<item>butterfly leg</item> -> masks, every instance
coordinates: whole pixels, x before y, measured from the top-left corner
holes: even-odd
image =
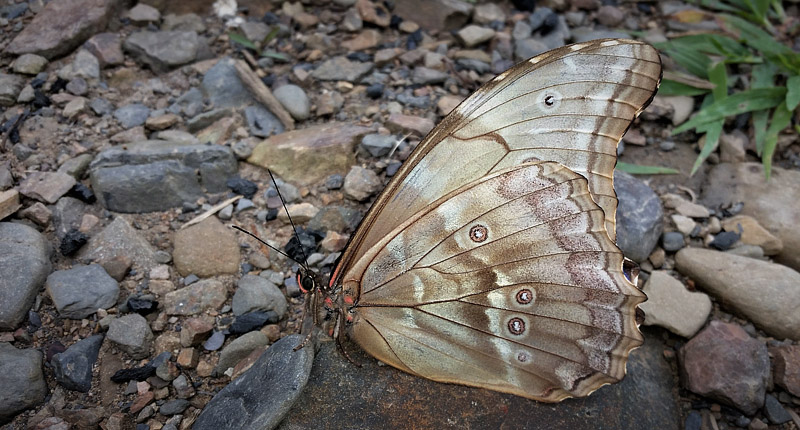
[[[296,346],[293,350],[296,351],[306,346],[311,339],[314,333],[314,329],[317,324],[319,304],[319,293],[316,291],[312,291],[306,298],[306,303],[301,323],[301,329],[300,333],[306,335],[302,342]],[[309,319],[309,313],[311,316]]]
[[[340,308],[335,311],[337,312],[336,323],[334,327],[333,336],[336,341],[337,349],[347,358],[349,362],[360,368],[361,364],[355,362],[350,356],[344,348],[343,344],[341,339],[343,334],[340,330],[345,318],[343,311]]]

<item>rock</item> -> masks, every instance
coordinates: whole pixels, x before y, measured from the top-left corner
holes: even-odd
[[[368,29],[363,31],[353,38],[340,43],[342,47],[349,51],[361,51],[373,48],[379,45],[381,41],[381,33],[373,29]]]
[[[692,338],[705,323],[712,309],[712,303],[708,296],[699,292],[689,292],[682,283],[663,271],[653,271],[644,286],[643,290],[647,295],[648,300],[638,307],[645,312],[645,325],[658,325],[686,338]]]
[[[764,403],[765,392],[770,370],[769,358],[766,347],[763,343],[752,338],[738,325],[713,321],[705,329],[683,346],[679,352],[681,374],[686,388],[699,395],[706,396],[739,409],[747,415],[753,415]]]
[[[145,123],[148,118],[151,110],[142,104],[132,104],[121,107],[112,113],[123,128],[127,129],[145,124]]]
[[[393,12],[405,20],[410,20],[416,22],[422,28],[426,30],[449,31],[463,27],[467,22],[472,13],[473,5],[467,2],[459,0],[407,0],[395,3],[395,8]]]
[[[264,137],[268,137],[274,134],[282,134],[284,131],[284,126],[277,117],[268,110],[259,105],[254,106],[249,106],[244,110],[246,119],[251,136]]]
[[[15,104],[26,82],[24,78],[20,76],[11,74],[0,73],[0,106],[11,106]]]
[[[380,191],[383,185],[379,177],[371,170],[363,168],[359,166],[353,166],[348,173],[344,181],[344,192],[346,196],[354,200],[361,201],[365,201],[375,194]]]
[[[786,423],[792,420],[792,416],[787,411],[775,397],[769,394],[767,394],[765,398],[764,406],[763,410],[764,414],[771,423],[777,425]]]
[[[183,413],[186,408],[190,405],[189,401],[184,399],[173,399],[164,403],[159,409],[159,413],[166,416],[171,416]]]
[[[123,48],[138,60],[146,64],[156,73],[164,73],[175,67],[194,61],[201,49],[201,42],[194,31],[160,31],[156,32],[142,31],[131,34],[123,43]]]
[[[470,25],[463,28],[456,33],[456,35],[467,48],[471,48],[487,41],[491,40],[495,33],[495,31],[489,28],[483,27],[476,25]]]
[[[800,397],[800,345],[793,345],[791,346],[782,346],[771,349],[770,351],[774,357],[774,379],[776,384],[784,389],[794,396]]]
[[[0,290],[0,330],[14,330],[24,320],[33,304],[38,292],[51,270],[50,257],[52,250],[47,240],[36,230],[23,224],[13,223],[0,223],[0,277],[3,281],[3,286]]]
[[[156,265],[155,256],[155,251],[145,238],[141,235],[122,217],[117,217],[99,233],[93,236],[77,255],[78,259],[85,261],[109,261],[120,256],[130,259],[137,268],[147,271]]]
[[[92,370],[98,356],[104,337],[103,335],[94,335],[77,342],[68,348],[62,353],[54,355],[51,361],[57,382],[69,390],[87,393],[91,388],[92,376]]]
[[[686,276],[692,279],[703,289],[717,297],[723,306],[741,315],[769,334],[781,338],[800,340],[800,313],[795,311],[800,308],[800,273],[781,265],[716,251],[693,248],[685,248],[676,254],[676,269]]]
[[[75,178],[66,174],[57,172],[33,172],[19,185],[19,192],[25,196],[34,199],[50,204],[54,204],[60,198],[70,190],[76,183]]]
[[[0,192],[0,220],[4,219],[9,216],[17,212],[21,207],[19,193],[16,189],[10,189],[5,191]]]
[[[448,74],[442,71],[427,68],[427,67],[418,66],[413,69],[412,82],[419,85],[432,85],[444,83],[449,76]]]
[[[489,24],[496,21],[505,22],[506,18],[506,14],[501,7],[494,3],[484,3],[484,4],[475,5],[472,20],[479,24]]]
[[[710,216],[710,212],[706,207],[699,204],[690,202],[675,194],[667,194],[663,196],[664,204],[665,208],[675,209],[675,211],[684,216],[691,218],[707,218]]]
[[[84,49],[80,49],[75,56],[73,62],[62,68],[59,72],[59,77],[66,80],[72,80],[78,78],[94,80],[98,79],[100,75],[100,68],[98,59],[88,51]]]
[[[285,223],[289,223],[289,216],[295,224],[302,224],[313,218],[320,209],[309,203],[299,203],[297,204],[293,204],[287,205],[288,214],[287,216],[287,211],[280,211],[277,216],[277,219]]]
[[[308,97],[303,89],[295,85],[289,84],[280,87],[273,91],[273,94],[294,119],[299,120],[304,120],[310,117],[310,110],[311,104]]]
[[[218,145],[196,145],[152,140],[106,149],[98,154],[90,167],[90,175],[93,189],[97,194],[100,201],[107,209],[120,212],[140,212],[159,211],[181,206],[187,202],[194,202],[207,192],[212,193],[226,191],[225,181],[238,171],[236,160],[230,148]]]
[[[110,277],[100,265],[92,264],[87,266],[75,265],[72,269],[55,271],[46,278],[46,289],[60,315],[65,318],[76,319],[81,319],[93,314],[99,309],[107,309],[115,305],[119,294],[119,286],[116,280]]]
[[[230,427],[243,428],[275,428],[301,395],[308,380],[314,359],[314,348],[309,346],[296,351],[292,350],[303,340],[301,335],[290,335],[273,344],[266,352],[262,354],[249,370],[238,377],[235,383],[229,384],[214,396],[194,422],[193,428],[197,430],[213,430]],[[285,387],[279,390],[268,390],[263,387]]]
[[[697,226],[697,223],[690,218],[679,214],[674,214],[670,216],[672,220],[679,232],[683,234],[684,236],[688,236],[692,234]]]
[[[355,6],[363,21],[373,24],[380,27],[388,27],[391,21],[391,15],[387,9],[382,4],[373,2],[369,0],[357,0]]]
[[[87,100],[82,97],[76,97],[65,106],[62,112],[63,116],[71,120],[75,119],[86,110],[87,104]]]
[[[176,268],[183,277],[192,274],[202,277],[209,277],[224,274],[233,274],[238,272],[241,258],[238,242],[234,230],[227,228],[217,218],[211,217],[199,223],[175,232],[173,258]],[[214,243],[213,248],[206,245],[210,243]]]
[[[43,71],[49,62],[46,58],[35,54],[23,54],[15,60],[12,65],[12,70],[17,74],[35,75]]]
[[[600,7],[597,13],[597,19],[599,23],[607,27],[616,27],[620,25],[623,21],[625,19],[625,15],[621,9],[617,7],[608,5],[603,5],[605,6]]]
[[[339,92],[333,91],[326,91],[321,94],[317,100],[317,104],[316,115],[318,116],[331,115],[336,113],[340,110],[344,103],[344,97]],[[369,87],[367,92],[369,96]],[[383,91],[381,86],[381,93]]]
[[[326,81],[339,81],[356,82],[374,69],[374,63],[368,63],[352,62],[343,56],[338,56],[326,61],[316,68],[311,74],[315,79]]]
[[[258,144],[248,162],[271,170],[286,181],[303,185],[309,185],[323,180],[331,174],[348,170],[355,161],[354,146],[362,137],[371,131],[369,128],[341,123],[329,123],[298,130],[290,131],[269,138]]]
[[[127,13],[129,19],[135,24],[141,26],[146,26],[152,23],[154,24],[160,22],[161,14],[157,9],[147,4],[142,3],[138,3],[131,9]]]
[[[761,247],[766,255],[775,255],[780,253],[783,248],[783,244],[780,238],[776,237],[758,223],[755,218],[745,215],[739,215],[723,220],[721,224],[723,229],[728,232],[741,233],[740,239],[742,243]]]
[[[18,349],[6,342],[0,342],[0,386],[4,387],[0,398],[0,423],[5,423],[9,421],[20,412],[44,402],[48,390],[42,369],[42,353],[34,349]]]
[[[665,251],[670,252],[675,252],[681,249],[686,245],[684,237],[681,233],[677,232],[665,232],[662,236],[662,245]]]
[[[396,113],[392,113],[389,117],[385,125],[389,130],[395,133],[407,134],[411,133],[421,137],[425,136],[433,129],[434,125],[432,120],[426,118]]]
[[[230,333],[234,335],[247,333],[259,329],[267,323],[276,324],[280,319],[277,313],[273,311],[254,311],[237,316],[229,328]]]
[[[626,173],[616,170],[614,174],[614,186],[618,196],[616,241],[626,257],[638,262],[645,261],[657,244],[663,229],[663,211],[659,197],[643,182]]]
[[[163,301],[164,311],[169,315],[195,315],[204,311],[211,310],[218,310],[225,302],[227,298],[227,290],[221,282],[213,279],[204,279],[187,286],[166,294]]]
[[[146,320],[143,316],[134,313],[121,316],[111,321],[107,336],[109,341],[113,342],[119,349],[128,354],[133,358],[138,360],[143,359],[149,356],[154,336]]]
[[[180,344],[185,347],[197,346],[203,343],[210,335],[214,327],[213,323],[202,318],[189,318],[184,321],[180,335]]]
[[[37,14],[11,42],[5,49],[6,54],[19,55],[29,53],[37,54],[49,59],[67,55],[94,33],[104,29],[119,2],[115,0],[110,1],[100,0],[66,0],[47,3],[44,9]]]
[[[341,25],[344,30],[350,32],[357,32],[363,28],[363,21],[358,11],[354,8],[349,8],[344,14],[343,19]]]
[[[255,99],[239,78],[235,68],[235,60],[229,57],[224,57],[205,73],[202,81],[201,90],[206,94],[215,108],[237,108],[255,103]],[[199,96],[202,103],[202,94],[196,94],[187,92],[188,102]]]
[[[322,342],[307,385],[295,404],[278,428],[284,430],[295,428],[313,428],[321,417],[326,417],[326,424],[333,428],[349,427],[354,422],[364,423],[365,427],[408,428],[408,418],[397,414],[396,405],[405,403],[412,399],[426,399],[414,402],[414,416],[424,420],[426,428],[532,428],[531,423],[542,422],[557,423],[560,429],[597,429],[599,421],[607,429],[632,429],[651,428],[678,430],[680,421],[677,400],[671,391],[676,389],[669,363],[663,359],[664,345],[654,333],[647,333],[644,345],[631,353],[627,375],[621,383],[604,387],[589,397],[561,402],[558,407],[484,389],[441,383],[417,377],[378,363],[352,344],[344,345],[350,356],[362,367],[355,367],[336,350],[335,341]],[[457,410],[458,414],[441,414],[442,410]],[[637,408],[630,408],[630,402],[639,402]],[[324,402],[311,401],[320,398],[328,399]]]
[[[239,280],[238,285],[231,304],[234,315],[239,316],[256,311],[274,311],[280,318],[287,312],[287,301],[283,294],[277,286],[266,279],[259,276],[251,275],[245,275]]]
[[[163,21],[161,27],[162,30],[169,31],[194,31],[200,34],[206,32],[206,27],[201,17],[194,13],[187,13],[179,15],[173,14],[168,14],[163,17]]]
[[[118,65],[124,63],[124,55],[122,51],[122,43],[118,33],[100,33],[91,37],[83,46],[88,51],[97,59],[101,68]]]
[[[348,231],[353,231],[357,226],[361,219],[361,215],[359,211],[349,208],[331,205],[322,208],[308,224],[308,228],[319,231],[335,231],[339,232]]]
[[[235,366],[238,362],[246,357],[252,352],[260,347],[264,347],[268,345],[269,341],[265,334],[259,331],[255,331],[245,334],[235,339],[221,351],[219,361],[214,372],[217,376],[223,374],[227,369]]]
[[[746,147],[749,146],[749,137],[741,131],[737,129],[732,134],[722,133],[719,140],[720,152],[720,161],[727,163],[736,163],[746,161]]]
[[[396,139],[393,135],[372,134],[364,136],[361,142],[360,147],[367,151],[372,156],[378,158],[386,156],[395,148],[396,143]]]

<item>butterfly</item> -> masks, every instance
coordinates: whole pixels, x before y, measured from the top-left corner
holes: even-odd
[[[644,341],[637,324],[637,305],[646,300],[615,242],[615,213],[617,202],[613,184],[617,145],[632,122],[652,100],[661,80],[660,54],[650,45],[632,40],[604,39],[565,46],[522,62],[482,86],[456,108],[418,145],[370,208],[341,255],[328,282],[301,263],[296,279],[306,296],[303,332],[310,334],[329,317],[337,342],[346,336],[375,358],[403,371],[436,381],[485,388],[546,402],[584,396],[624,377],[628,354]]]

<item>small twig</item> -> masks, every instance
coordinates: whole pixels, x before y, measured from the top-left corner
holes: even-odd
[[[179,229],[182,229],[195,224],[201,222],[212,215],[243,197],[244,196],[238,195],[222,202],[214,206],[205,212],[199,215],[182,225]]]
[[[244,61],[237,60],[234,65],[238,75],[241,80],[253,94],[257,100],[261,103],[277,117],[287,131],[295,129],[294,120],[288,112],[274,96],[269,89]]]

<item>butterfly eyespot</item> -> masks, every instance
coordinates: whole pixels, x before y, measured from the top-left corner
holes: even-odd
[[[520,362],[524,363],[528,361],[530,357],[530,355],[526,352],[520,352],[517,357],[517,360]]]
[[[547,95],[544,100],[544,103],[548,106],[554,106],[556,101],[554,96],[552,95]]]
[[[481,225],[476,225],[471,228],[469,234],[470,239],[474,242],[479,243],[483,242],[487,239],[488,235],[488,230],[485,226]]]
[[[508,325],[509,330],[512,334],[517,335],[521,335],[525,330],[525,322],[520,318],[515,317],[509,320]]]
[[[516,295],[516,299],[518,303],[523,305],[531,303],[534,299],[534,292],[529,289],[523,289],[518,291]]]

